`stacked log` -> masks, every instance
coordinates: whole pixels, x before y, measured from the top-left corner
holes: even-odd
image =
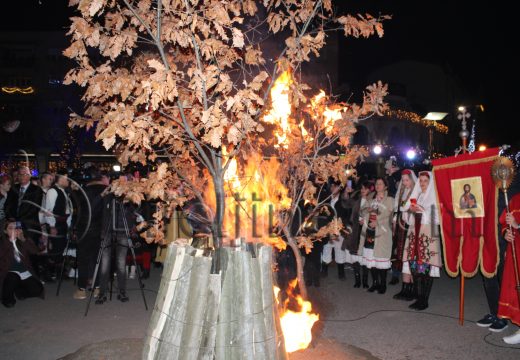
[[[189,246],[169,244],[160,287],[155,306],[152,314],[143,352],[143,359],[150,360],[174,359],[235,360],[249,359],[282,360],[287,359],[278,313],[273,291],[272,247],[262,245],[222,249],[221,256],[222,271],[218,274],[211,274],[212,258]]]

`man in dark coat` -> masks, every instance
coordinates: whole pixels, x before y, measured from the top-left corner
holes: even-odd
[[[78,289],[73,296],[76,299],[85,299],[87,296],[86,290],[88,286],[88,282],[92,279],[98,254],[100,248],[102,236],[102,227],[104,206],[103,205],[103,199],[106,190],[109,184],[109,179],[94,167],[89,170],[90,181],[81,189],[75,190],[72,194],[73,201],[76,205],[76,209],[73,220],[75,233],[78,259]]]
[[[40,187],[31,183],[31,173],[28,167],[20,167],[17,174],[18,180],[18,184],[14,185],[8,195],[5,207],[7,219],[16,219],[22,223],[24,231],[24,237],[32,241],[37,245],[41,227],[40,228],[39,214],[43,193]]]
[[[16,304],[16,299],[21,300],[31,297],[43,297],[44,291],[42,284],[37,278],[33,270],[32,264],[30,260],[30,255],[38,253],[38,249],[36,245],[33,241],[24,239],[21,223],[13,221],[8,221],[5,230],[3,228],[0,238],[0,288],[2,304],[7,307],[12,307]]]

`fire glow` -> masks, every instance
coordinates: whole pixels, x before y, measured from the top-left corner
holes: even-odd
[[[281,325],[284,336],[286,351],[290,353],[307,348],[312,340],[312,328],[315,322],[319,320],[319,315],[312,313],[312,305],[309,301],[305,301],[299,294],[295,294],[294,291],[297,283],[296,279],[290,282],[287,292],[287,297],[284,301],[281,307],[280,316]],[[280,303],[280,289],[274,286],[274,292],[278,303]],[[297,303],[298,311],[289,310],[289,304]]]
[[[281,249],[286,249],[286,243],[278,236],[273,235],[272,229],[276,224],[275,212],[288,208],[291,203],[287,189],[281,184],[276,174],[281,164],[274,158],[264,159],[259,155],[250,156],[245,164],[240,164],[235,158],[231,159],[224,177],[226,202],[224,218],[224,226],[225,234],[228,239],[243,238],[250,242],[261,242],[269,244]],[[212,183],[210,182],[205,195],[206,203],[214,209],[216,202]],[[223,156],[227,156],[227,152],[223,152]]]
[[[290,72],[285,71],[276,79],[270,92],[272,104],[272,109],[263,117],[263,121],[269,124],[276,124],[280,127],[274,133],[278,141],[273,145],[277,148],[280,147],[287,148],[289,143],[288,135],[291,131],[290,126],[290,117],[292,110],[292,108],[289,96],[290,87],[293,81],[292,80]]]
[[[292,115],[293,107],[291,103],[291,98],[290,93],[293,82],[292,76],[289,71],[285,71],[276,79],[270,92],[271,104],[271,109],[263,116],[262,121],[268,124],[276,125],[273,133],[275,138],[274,148],[288,149],[291,142],[291,138],[298,130],[305,141],[313,141],[314,137],[311,133],[320,128],[326,135],[330,135],[337,121],[342,119],[344,112],[348,109],[343,103],[331,104],[329,96],[322,90],[312,98],[310,100],[310,104],[304,109],[310,116],[312,120],[307,122],[302,119],[298,122]]]

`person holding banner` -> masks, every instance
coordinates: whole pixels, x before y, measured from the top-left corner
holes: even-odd
[[[392,270],[397,274],[402,273],[404,248],[409,231],[408,220],[410,213],[409,209],[412,192],[417,181],[417,177],[413,171],[409,169],[404,169],[401,173],[401,180],[398,185],[397,194],[394,201],[393,239],[392,256]],[[402,274],[402,290],[398,293],[394,295],[393,299],[410,301],[413,300],[413,289],[412,278],[410,274]]]
[[[439,218],[438,209],[436,203],[436,196],[432,172],[422,171],[416,184],[409,200],[412,214],[409,219],[409,233],[403,257],[403,274],[412,274],[413,280],[417,287],[418,299],[408,307],[418,310],[425,310],[429,306],[428,302],[433,282],[433,278],[440,277],[440,269],[442,265],[441,258],[441,245],[439,235]]]
[[[511,198],[509,205],[509,213],[506,209],[502,214],[499,220],[505,240],[509,242],[505,256],[505,261],[500,294],[498,312],[498,317],[505,319],[509,319],[513,323],[520,326],[520,306],[519,293],[515,271],[515,265],[519,274],[520,272],[520,266],[514,263],[512,246],[515,246],[517,257],[520,252],[520,194],[517,194]],[[520,329],[513,334],[503,338],[504,342],[511,344],[520,344]]]

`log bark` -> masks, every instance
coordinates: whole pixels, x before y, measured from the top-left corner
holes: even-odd
[[[211,259],[206,257],[196,256],[194,259],[191,274],[190,284],[187,301],[186,314],[183,326],[182,336],[180,344],[180,359],[193,360],[197,359],[201,348],[203,329],[206,312],[206,308],[208,300],[209,276],[211,265]]]
[[[150,360],[157,358],[158,348],[160,347],[162,336],[174,296],[177,283],[176,279],[178,278],[182,270],[182,264],[186,248],[184,247],[178,247],[174,244],[170,244],[167,251],[166,260],[163,269],[162,279],[154,308],[152,314],[149,327],[149,331],[145,340],[143,352],[143,359]]]
[[[221,248],[225,266],[222,270],[222,274],[211,274],[212,257],[203,256],[202,251],[186,246],[179,246],[172,244],[169,248],[159,292],[152,316],[143,352],[143,359],[150,360],[192,359],[211,360],[286,360],[287,356],[273,291],[272,248],[268,246],[263,246],[247,251],[240,248]],[[253,259],[252,253],[257,254]]]
[[[215,356],[215,346],[217,331],[217,324],[219,313],[219,306],[221,298],[221,274],[210,274],[208,290],[207,311],[204,323],[202,337],[200,354],[199,359],[204,360],[213,360]]]

